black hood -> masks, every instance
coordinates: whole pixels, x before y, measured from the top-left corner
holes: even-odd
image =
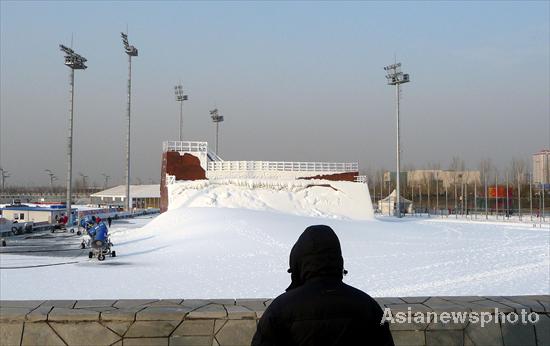
[[[342,279],[344,271],[343,266],[343,261],[340,243],[338,238],[334,231],[328,226],[322,225],[315,225],[305,229],[293,247],[290,254],[290,268],[288,271],[291,275],[291,285],[286,289],[288,291],[302,285],[308,280],[315,277],[330,277]]]

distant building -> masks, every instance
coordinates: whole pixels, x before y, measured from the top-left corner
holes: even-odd
[[[550,173],[549,166],[550,154],[550,150],[545,149],[538,152],[532,155],[533,165],[533,182],[536,184],[550,184]]]
[[[412,170],[414,171],[401,172],[400,179],[403,186],[408,186],[427,185],[429,181],[430,183],[435,185],[436,180],[440,182],[442,188],[448,188],[456,184],[465,184],[472,185],[476,184],[480,185],[481,177],[480,172],[476,170],[466,171],[431,170]],[[395,183],[396,172],[385,172],[384,177],[384,181],[387,182],[390,178],[393,183]]]
[[[22,204],[20,205],[10,205],[0,209],[0,214],[2,217],[11,221],[24,222],[40,222],[55,223],[59,218],[65,214],[66,210],[64,205],[36,206],[29,206]],[[77,209],[72,209],[72,213],[76,213]]]
[[[139,209],[160,208],[160,184],[154,184],[152,185],[130,185],[130,204],[132,208]],[[124,207],[126,196],[126,185],[120,185],[109,189],[95,193],[91,195],[91,203],[103,207]]]

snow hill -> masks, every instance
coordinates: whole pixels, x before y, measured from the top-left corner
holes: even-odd
[[[269,211],[304,216],[360,220],[370,220],[374,218],[372,205],[367,184],[343,181],[313,180],[269,180],[247,179],[220,179],[216,180],[181,181],[168,185],[169,203],[169,209],[176,209],[182,207],[205,207],[234,208]]]

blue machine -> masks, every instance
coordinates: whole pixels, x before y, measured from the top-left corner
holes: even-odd
[[[110,241],[108,233],[108,229],[104,222],[100,222],[97,224],[93,225],[89,228],[85,227],[87,229],[87,233],[90,239],[89,239],[88,243],[91,250],[89,253],[89,259],[97,257],[99,261],[103,261],[105,259],[106,255],[110,255],[112,257],[116,257],[116,252],[111,250],[111,248],[113,245]],[[86,227],[90,225],[90,223],[85,223]]]

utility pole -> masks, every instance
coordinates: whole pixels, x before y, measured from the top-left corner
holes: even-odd
[[[213,123],[215,123],[216,127],[216,136],[215,151],[216,155],[219,155],[218,138],[219,140],[219,124],[224,121],[224,116],[219,115],[219,112],[217,108],[215,108],[209,112],[211,116]]]
[[[104,173],[102,173],[102,175],[104,178],[104,188],[105,190],[108,186],[108,183],[110,176]]]
[[[69,78],[70,86],[69,93],[70,97],[69,102],[69,125],[67,147],[67,180],[66,184],[67,188],[66,205],[66,215],[69,221],[69,225],[72,225],[72,205],[71,207],[72,199],[72,167],[73,145],[73,129],[74,107],[74,72],[76,69],[83,70],[87,68],[86,64],[87,59],[74,52],[74,50],[63,45],[59,45],[61,51],[65,53],[65,59],[64,64],[70,68],[70,80]]]
[[[383,67],[387,74],[386,73],[387,85],[396,85],[396,130],[397,134],[396,139],[396,164],[397,168],[396,173],[396,185],[397,201],[396,206],[395,215],[400,218],[401,217],[400,194],[400,123],[399,119],[400,113],[400,84],[406,83],[410,81],[409,74],[404,74],[401,70],[401,63],[394,63],[394,64]]]
[[[54,191],[53,183],[54,181],[58,179],[57,178],[54,173],[50,170],[49,169],[45,169],[45,171],[49,177],[50,181],[50,188],[53,193],[53,189]]]
[[[10,175],[8,171],[2,168],[0,168],[1,185],[2,191],[3,193],[5,189],[5,180],[10,177]]]
[[[138,56],[138,49],[132,45],[129,45],[128,36],[126,32],[126,34],[121,32],[121,35],[125,51],[128,56],[128,63],[127,104],[127,139],[126,162],[126,182],[126,211],[131,211],[132,207],[130,203],[130,164],[131,126],[131,69],[132,57]]]
[[[183,141],[183,101],[187,101],[188,99],[188,95],[184,95],[183,88],[181,84],[174,86],[175,92],[176,101],[180,103],[180,113],[179,134],[179,141]]]

